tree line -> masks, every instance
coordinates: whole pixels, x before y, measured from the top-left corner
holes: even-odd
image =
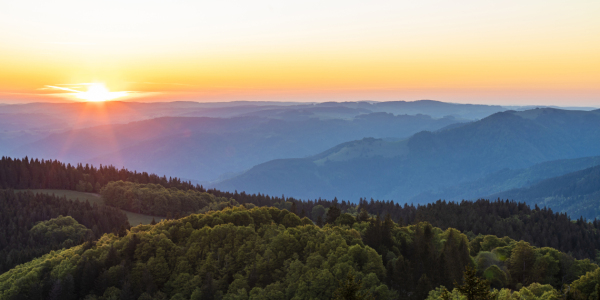
[[[440,228],[456,228],[463,232],[473,235],[481,234],[486,235],[507,236],[516,240],[523,240],[540,247],[550,246],[579,258],[596,258],[596,249],[600,249],[600,220],[589,221],[581,218],[572,221],[566,214],[555,212],[548,208],[531,207],[525,203],[505,200],[490,201],[486,200],[453,202],[439,201],[425,205],[400,204],[393,201],[384,201],[361,198],[357,204],[335,198],[331,200],[322,199],[308,200],[301,200],[290,197],[261,194],[248,194],[244,192],[229,192],[211,189],[175,178],[116,168],[112,166],[101,166],[97,168],[93,166],[80,164],[75,165],[65,164],[55,160],[19,159],[4,157],[0,160],[0,188],[48,188],[78,190],[83,186],[93,186],[92,191],[98,192],[110,182],[119,180],[141,184],[156,184],[168,189],[175,188],[184,191],[194,191],[211,194],[218,198],[234,199],[238,204],[250,204],[260,207],[267,206],[287,209],[302,217],[307,217],[318,223],[319,215],[323,219],[326,210],[334,206],[355,216],[363,209],[373,216],[378,215],[382,217],[389,213],[392,220],[401,224],[415,224],[421,221],[426,221]],[[171,210],[172,215],[184,216],[194,211],[185,208],[178,211]],[[135,208],[127,209],[135,212]]]
[[[407,205],[401,206],[390,201],[367,201],[362,198],[359,204],[359,209],[364,209],[371,214],[382,215],[389,213],[398,222],[406,224],[412,224],[424,221],[442,229],[455,228],[471,237],[478,235],[493,235],[501,237],[507,236],[515,240],[523,240],[539,247],[551,247],[570,254],[578,258],[587,258],[596,259],[597,251],[600,247],[600,221],[595,219],[590,222],[582,218],[573,221],[566,213],[555,212],[550,208],[541,208],[536,205],[532,207],[525,203],[498,199],[493,201],[482,199],[475,201],[450,202],[439,200],[433,203],[415,206]]]
[[[78,245],[87,240],[94,240],[109,232],[123,232],[130,227],[125,214],[118,209],[106,206],[91,205],[87,202],[73,201],[51,195],[28,192],[15,192],[11,190],[0,190],[0,243],[0,274],[17,265],[54,250]]]

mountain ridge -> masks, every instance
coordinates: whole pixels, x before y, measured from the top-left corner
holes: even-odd
[[[420,131],[404,141],[409,151],[392,157],[375,156],[369,157],[358,157],[348,162],[325,160],[351,145],[360,145],[368,141],[344,143],[314,156],[326,161],[318,167],[311,159],[294,160],[293,167],[286,167],[284,160],[271,164],[261,164],[259,174],[250,169],[246,173],[216,184],[217,188],[228,190],[262,191],[274,194],[285,192],[295,197],[306,198],[326,197],[331,199],[335,196],[352,201],[357,201],[359,197],[371,197],[404,202],[424,191],[476,180],[484,176],[505,168],[517,169],[524,168],[546,161],[600,155],[600,123],[600,113],[593,111],[569,111],[543,108],[523,112],[509,111],[496,113],[482,120],[438,132]],[[318,178],[325,183],[301,189],[297,182],[316,183]],[[269,176],[266,171],[269,165],[276,176]],[[285,172],[294,169],[294,177]],[[324,191],[325,186],[333,188]],[[386,148],[390,143],[382,143]]]
[[[9,155],[57,159],[72,163],[82,162],[105,165],[109,164],[136,169],[143,169],[153,172],[161,172],[202,182],[212,181],[224,174],[238,173],[248,169],[257,164],[274,159],[292,157],[305,157],[325,150],[339,143],[368,136],[402,138],[424,129],[435,130],[460,121],[452,117],[437,119],[425,115],[411,116],[404,115],[396,116],[389,113],[374,113],[354,118],[350,120],[334,119],[313,119],[291,120],[256,117],[217,118],[201,117],[164,117],[121,124],[101,126],[60,132],[13,150]]]

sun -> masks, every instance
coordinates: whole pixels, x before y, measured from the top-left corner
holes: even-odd
[[[89,102],[99,102],[111,100],[121,97],[125,96],[129,93],[125,91],[115,92],[109,91],[103,83],[90,83],[86,92],[79,92],[74,95],[78,98],[85,100]]]

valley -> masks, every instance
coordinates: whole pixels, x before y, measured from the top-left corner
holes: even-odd
[[[0,299],[54,295],[60,299],[168,299],[261,299],[262,295],[284,300],[287,294],[329,300],[347,292],[352,285],[375,299],[439,299],[445,292],[459,298],[472,279],[482,275],[490,297],[528,295],[533,300],[564,296],[563,284],[570,286],[569,297],[596,295],[586,287],[596,282],[600,244],[600,213],[596,208],[600,162],[599,126],[600,112],[540,108],[497,112],[477,120],[368,111],[360,105],[353,107],[307,109],[291,105],[261,108],[254,107],[210,108],[224,115],[244,114],[233,118],[195,117],[166,117],[56,131],[46,137],[12,150],[33,155],[22,158],[3,157],[0,161],[0,203],[4,208],[0,233]],[[202,181],[174,175],[204,176]],[[131,169],[124,165],[150,166]],[[158,175],[163,167],[170,175]],[[316,277],[323,285],[313,284]]]

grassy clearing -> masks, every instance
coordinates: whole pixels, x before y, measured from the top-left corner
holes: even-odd
[[[160,217],[154,217],[152,216],[135,213],[122,210],[127,216],[129,222],[131,226],[136,226],[140,224],[144,224],[145,225],[150,224],[153,218],[154,218],[157,223],[161,221],[163,219]]]
[[[71,200],[89,201],[90,204],[96,203],[98,205],[104,205],[104,201],[102,199],[99,194],[82,192],[67,190],[41,189],[31,189],[32,192],[37,193],[41,193],[63,197],[63,196]],[[122,210],[127,216],[130,225],[135,226],[140,224],[150,224],[153,218],[158,222],[163,218],[157,217],[135,213],[130,212]]]

